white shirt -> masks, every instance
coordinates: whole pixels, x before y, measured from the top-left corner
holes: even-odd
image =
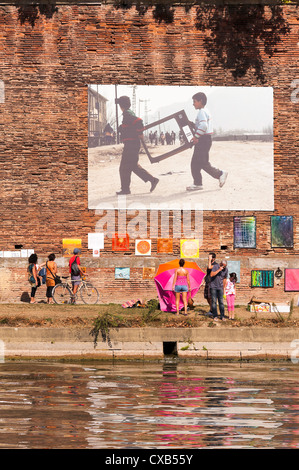
[[[212,134],[213,132],[213,128],[211,116],[208,110],[203,108],[199,110],[195,120],[195,137],[198,138],[203,135],[208,134]]]
[[[231,294],[235,294],[236,292],[235,287],[235,283],[231,282],[228,278],[225,289],[225,294],[227,295]]]

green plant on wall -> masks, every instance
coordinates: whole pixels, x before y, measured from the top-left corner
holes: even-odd
[[[93,323],[93,327],[90,333],[94,338],[94,346],[96,347],[98,339],[99,334],[101,333],[103,341],[107,341],[109,346],[112,347],[110,336],[110,328],[115,328],[119,326],[119,318],[115,316],[110,314],[109,312],[105,312],[104,314],[99,316],[95,319]]]
[[[142,322],[144,323],[148,323],[155,320],[160,316],[161,312],[159,309],[159,304],[158,300],[154,299],[152,299],[148,301],[146,305],[148,307],[142,313]]]

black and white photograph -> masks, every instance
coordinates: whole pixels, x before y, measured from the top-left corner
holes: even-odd
[[[88,208],[93,209],[110,209],[118,206],[118,198],[122,196],[128,208],[135,209],[178,209],[186,207],[193,209],[200,207],[204,210],[274,210],[273,147],[273,89],[269,87],[228,87],[120,85],[95,85],[88,86]]]

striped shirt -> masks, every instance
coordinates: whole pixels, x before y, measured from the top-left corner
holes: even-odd
[[[213,132],[213,128],[211,116],[208,110],[204,108],[200,109],[196,117],[195,122],[195,137],[198,138],[203,135],[210,134],[214,133]]]

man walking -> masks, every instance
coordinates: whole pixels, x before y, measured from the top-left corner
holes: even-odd
[[[186,188],[189,191],[203,190],[202,181],[202,176],[201,171],[203,170],[214,178],[219,180],[219,186],[222,187],[225,183],[228,173],[212,166],[209,161],[209,153],[212,143],[212,137],[213,129],[211,117],[207,109],[204,109],[207,102],[207,98],[205,94],[200,92],[193,95],[193,106],[198,112],[195,122],[194,128],[195,132],[193,139],[191,141],[195,144],[193,156],[191,162],[191,173],[194,181],[192,185]]]
[[[152,192],[156,187],[159,181],[159,179],[152,176],[138,164],[140,145],[140,141],[143,137],[143,121],[135,115],[131,108],[131,102],[129,96],[122,96],[115,101],[120,107],[123,113],[123,120],[119,128],[124,146],[119,170],[121,183],[121,190],[116,193],[119,195],[125,195],[130,194],[131,173],[133,172],[145,182],[149,181],[151,183],[150,192]]]
[[[219,307],[220,315],[220,319],[224,321],[224,306],[223,297],[228,274],[228,270],[226,266],[227,265],[226,261],[221,261],[219,265],[216,261],[216,256],[213,252],[212,266],[212,270],[210,274],[211,280],[210,284],[210,288],[212,303],[212,313],[214,320],[218,321],[217,306],[217,300]]]

